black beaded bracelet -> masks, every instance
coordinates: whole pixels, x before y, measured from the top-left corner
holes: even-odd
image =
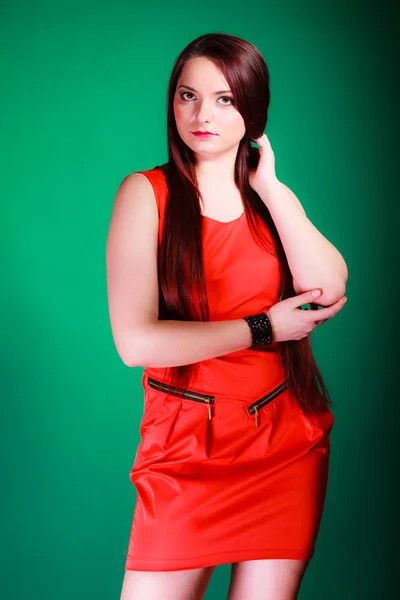
[[[250,328],[252,336],[252,343],[249,349],[270,344],[273,340],[273,332],[271,322],[268,316],[265,312],[260,313],[244,317],[244,319],[248,324]]]

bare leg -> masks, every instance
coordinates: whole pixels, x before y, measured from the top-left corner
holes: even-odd
[[[256,560],[244,561],[232,564],[231,577],[227,600],[297,600],[300,585],[309,562],[309,560],[277,559],[267,559],[265,560]]]
[[[148,571],[126,570],[124,577],[120,600],[202,600],[215,567],[211,567],[173,571]]]

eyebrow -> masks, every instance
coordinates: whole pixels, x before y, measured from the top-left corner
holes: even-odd
[[[214,92],[214,95],[225,93],[231,93],[231,90],[219,90],[221,91]],[[178,89],[182,87],[188,88],[190,90],[196,92],[196,90],[192,87],[182,84],[180,85],[179,85]]]

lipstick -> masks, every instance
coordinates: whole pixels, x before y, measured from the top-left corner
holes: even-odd
[[[216,134],[209,133],[205,132],[206,133],[200,132],[191,132],[198,138],[210,138],[215,136]]]

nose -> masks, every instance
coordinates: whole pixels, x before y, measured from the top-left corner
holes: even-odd
[[[213,107],[205,102],[202,103],[200,103],[200,106],[198,110],[196,119],[198,123],[204,123],[212,121],[213,117]]]

